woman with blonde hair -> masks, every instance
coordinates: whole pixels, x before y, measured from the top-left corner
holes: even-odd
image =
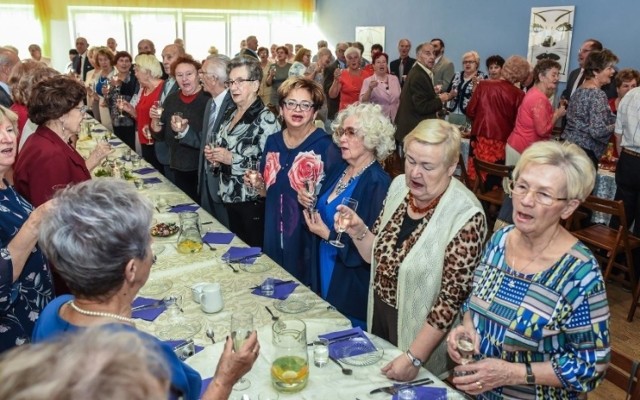
[[[311,62],[311,50],[306,48],[302,47],[297,52],[292,65],[289,70],[288,77],[298,76],[304,76],[307,68]]]
[[[454,124],[461,125],[465,125],[469,122],[466,116],[466,109],[474,90],[477,88],[478,84],[481,80],[487,79],[487,75],[479,69],[480,63],[480,55],[475,51],[470,51],[463,54],[462,59],[463,70],[455,74],[449,88],[440,88],[448,92],[448,98],[449,102],[447,106],[450,113],[448,116],[448,121]]]

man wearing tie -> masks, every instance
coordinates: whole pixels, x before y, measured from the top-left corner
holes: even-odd
[[[81,77],[83,82],[86,80],[86,76],[88,71],[94,69],[90,62],[87,59],[87,55],[88,43],[85,37],[77,37],[75,44],[76,49],[78,52],[78,56],[74,60],[74,70],[77,75]]]
[[[4,47],[0,47],[0,105],[9,108],[13,103],[11,95],[11,89],[8,84],[9,76],[13,67],[20,61],[16,53],[9,49]]]
[[[201,135],[189,128],[181,139],[180,143],[200,150],[198,173],[198,191],[200,195],[200,205],[222,224],[229,229],[229,218],[225,207],[218,193],[219,185],[219,174],[216,167],[205,158],[205,154],[211,154],[210,143],[215,143],[215,139],[226,112],[235,106],[230,94],[223,83],[228,79],[226,70],[229,58],[223,55],[212,55],[206,59],[200,72],[200,78],[204,85],[204,90],[210,94],[211,98],[207,103],[203,121],[203,131]]]
[[[390,70],[391,74],[397,76],[400,82],[401,86],[404,85],[406,78],[414,64],[416,60],[410,57],[409,53],[411,49],[411,42],[407,39],[401,39],[398,44],[399,58],[390,62]]]

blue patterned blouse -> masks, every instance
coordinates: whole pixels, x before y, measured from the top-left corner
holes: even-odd
[[[505,259],[506,238],[514,226],[508,226],[496,232],[488,243],[480,263],[475,272],[472,294],[463,307],[464,311],[470,310],[474,326],[480,337],[480,357],[496,358],[515,363],[532,362],[551,362],[553,369],[563,386],[559,388],[539,385],[500,387],[479,395],[477,399],[578,399],[578,393],[593,390],[603,378],[608,361],[610,348],[609,321],[610,317],[604,281],[598,264],[590,250],[579,241],[549,269],[532,275],[523,275],[511,269]]]
[[[14,283],[13,278],[13,265],[7,246],[28,218],[34,208],[10,186],[0,190],[0,352],[25,343],[29,341],[36,321],[42,310],[53,297],[52,279],[45,259],[40,249],[36,246],[27,260],[22,272]]]

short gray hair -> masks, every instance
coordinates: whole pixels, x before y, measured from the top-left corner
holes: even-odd
[[[149,54],[140,54],[135,57],[135,67],[143,69],[147,71],[151,76],[155,78],[159,78],[162,76],[163,70],[161,65],[157,58],[153,55]]]
[[[238,56],[229,61],[227,68],[227,75],[234,69],[242,66],[246,67],[249,74],[248,79],[253,80],[260,82],[262,81],[263,75],[262,67],[260,65],[259,61],[253,57],[242,56]]]
[[[48,259],[53,263],[73,294],[78,297],[102,299],[107,298],[120,288],[125,278],[124,273],[127,263],[135,258],[144,259],[149,251],[151,239],[149,230],[152,216],[152,207],[149,201],[145,199],[129,184],[121,180],[102,178],[83,182],[66,188],[55,195],[53,205],[41,225],[39,242]]]
[[[351,47],[347,48],[344,53],[344,56],[347,57],[351,54],[357,53],[358,56],[361,57],[361,51],[357,47]]]
[[[369,103],[354,103],[338,113],[335,119],[331,125],[333,131],[342,126],[345,120],[351,116],[355,116],[357,121],[355,126],[359,136],[363,138],[364,146],[367,150],[372,151],[378,161],[384,160],[395,148],[395,142],[394,138],[395,128],[389,119],[382,111],[380,105]],[[334,135],[333,139],[335,143],[339,143],[339,139]]]
[[[207,57],[205,61],[213,67],[213,73],[217,76],[219,81],[223,82],[228,78],[227,71],[227,67],[231,59],[225,55],[221,55],[215,54],[217,55],[211,55]]]

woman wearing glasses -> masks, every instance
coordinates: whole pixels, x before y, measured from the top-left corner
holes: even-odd
[[[298,192],[306,190],[306,184],[313,181],[317,187],[325,183],[324,178],[333,167],[342,163],[338,149],[323,129],[316,128],[314,124],[315,117],[324,102],[324,94],[321,86],[309,78],[293,77],[286,80],[279,88],[280,112],[287,127],[268,138],[265,145],[261,166],[263,179],[258,186],[265,199],[265,231],[263,251],[270,257],[306,285],[310,283],[309,254],[303,251],[311,247],[311,237],[304,225],[304,218],[297,197]]]
[[[498,230],[487,244],[480,263],[475,271],[472,293],[463,306],[463,324],[455,328],[447,338],[449,356],[457,363],[463,362],[457,348],[457,337],[465,332],[475,347],[475,362],[455,367],[460,374],[452,380],[459,389],[483,399],[501,398],[506,395],[516,399],[543,398],[578,399],[578,394],[593,390],[603,379],[609,357],[610,344],[608,307],[604,280],[597,262],[591,251],[562,226],[561,219],[568,218],[593,189],[595,180],[595,169],[586,154],[575,144],[545,141],[534,144],[524,151],[513,172],[514,179],[510,191],[514,206],[513,219],[515,224]]]
[[[204,153],[208,161],[219,166],[220,180],[219,193],[227,209],[231,231],[238,235],[243,241],[251,246],[263,246],[264,214],[264,202],[257,193],[244,184],[243,177],[246,171],[251,169],[251,163],[261,159],[267,137],[281,129],[276,117],[263,103],[258,94],[262,77],[262,69],[259,62],[253,58],[240,56],[231,60],[227,66],[228,78],[225,82],[235,106],[228,110],[216,136],[216,142],[212,148],[205,148]]]

